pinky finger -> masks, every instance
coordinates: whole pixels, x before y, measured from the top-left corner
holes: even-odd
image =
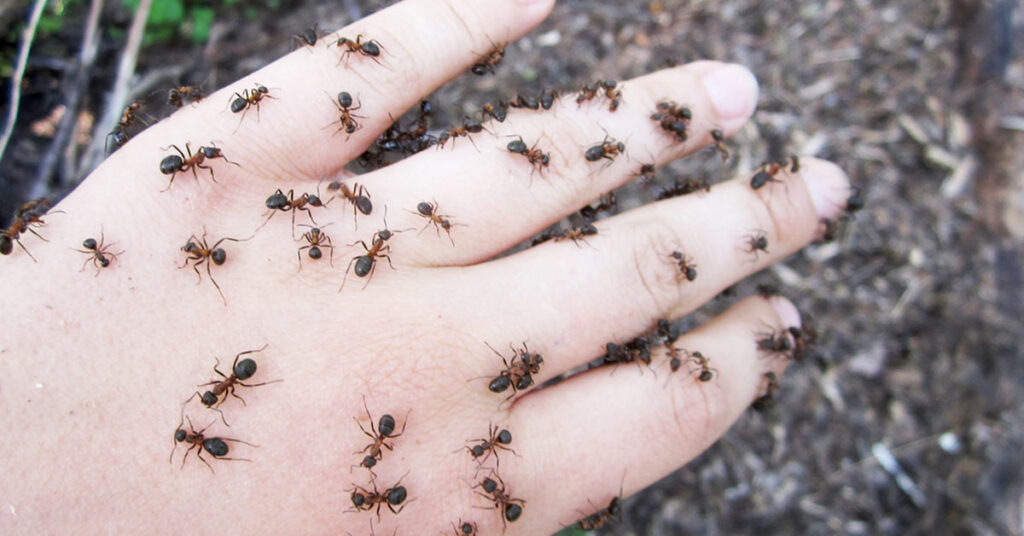
[[[536,460],[541,466],[531,466],[529,475],[549,475],[547,482],[518,482],[523,497],[545,496],[544,502],[535,504],[546,512],[533,511],[524,518],[540,524],[527,532],[558,529],[604,506],[621,490],[626,495],[648,486],[687,463],[715,442],[766,389],[768,372],[780,377],[788,360],[772,358],[757,350],[757,340],[766,330],[785,331],[787,327],[800,325],[798,311],[786,299],[753,297],[744,300],[704,326],[676,340],[675,347],[706,356],[714,375],[709,381],[699,381],[700,367],[696,361],[686,362],[672,373],[665,350],[654,352],[652,366],[657,374],[632,366],[622,366],[614,375],[608,368],[596,369],[517,401],[510,425],[520,430],[518,448],[523,459]]]

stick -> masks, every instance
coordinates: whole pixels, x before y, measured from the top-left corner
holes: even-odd
[[[46,4],[46,0],[36,0],[28,24],[22,32],[22,42],[19,52],[17,66],[11,81],[10,111],[0,140],[0,160],[2,160],[6,148],[13,132],[18,113],[21,94],[21,86],[30,50],[43,9]]]

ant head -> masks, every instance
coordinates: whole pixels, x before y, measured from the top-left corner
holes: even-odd
[[[212,252],[211,257],[212,260],[215,264],[220,265],[224,263],[226,259],[226,251],[222,248],[217,248]]]
[[[198,247],[196,243],[192,241],[188,241],[184,247],[183,246],[182,250],[189,253],[193,253],[197,251]]]
[[[238,362],[233,369],[233,374],[240,380],[245,380],[251,377],[255,373],[257,366],[254,360],[249,358],[247,358]]]

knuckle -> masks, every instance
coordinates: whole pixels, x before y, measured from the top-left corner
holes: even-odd
[[[676,244],[682,242],[681,238],[671,226],[664,222],[651,221],[634,226],[630,241],[637,282],[647,296],[649,302],[659,314],[675,310],[689,292],[689,281],[683,276],[671,255],[673,249],[665,244]]]

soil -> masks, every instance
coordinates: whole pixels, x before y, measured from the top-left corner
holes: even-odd
[[[747,414],[725,437],[695,461],[625,501],[621,520],[603,531],[608,534],[1022,534],[1024,463],[1024,356],[1021,349],[1024,263],[1024,60],[1024,12],[1016,1],[885,0],[803,2],[739,0],[564,1],[537,30],[510,46],[495,76],[462,75],[431,97],[438,114],[435,125],[455,124],[485,102],[551,87],[570,90],[597,79],[627,79],[672,64],[705,57],[750,65],[763,85],[759,109],[750,125],[728,143],[733,156],[724,166],[712,150],[659,170],[655,186],[628,185],[619,192],[621,210],[652,200],[659,189],[686,175],[717,181],[791,153],[832,159],[847,171],[867,203],[832,243],[814,245],[744,282],[681,322],[695,326],[762,284],[774,285],[812,319],[820,338],[813,354],[787,371],[770,412]],[[248,19],[239,8],[219,7],[209,43],[198,47],[178,38],[143,48],[135,82],[154,82],[154,89],[187,82],[217,88],[287,53],[290,35],[314,23],[331,29],[382,7],[386,2],[349,0],[340,2],[293,2],[262,18]],[[0,167],[0,213],[6,218],[33,190],[60,197],[84,174],[62,160],[42,183],[36,175],[53,139],[31,131],[61,104],[70,90],[85,6],[70,1],[64,30],[36,42],[26,77],[18,127]],[[104,36],[98,58],[81,88],[83,112],[98,116],[113,76],[131,14],[112,1],[103,18]],[[27,20],[26,1],[0,11],[0,22]],[[905,473],[903,485],[884,465],[884,445]],[[636,463],[646,463],[639,438]]]

